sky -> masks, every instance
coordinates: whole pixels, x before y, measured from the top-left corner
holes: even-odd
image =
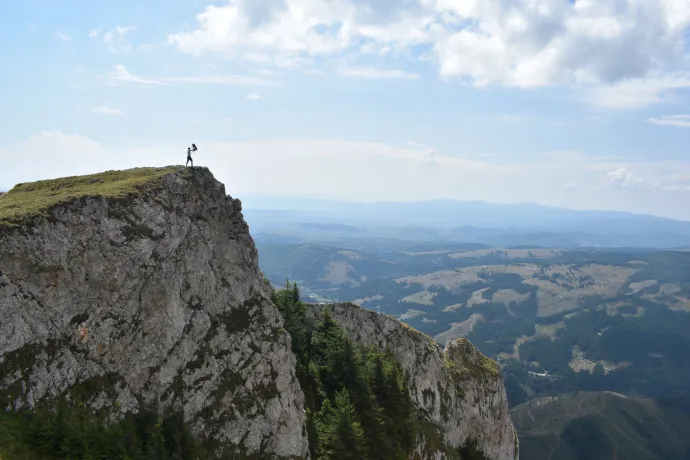
[[[20,182],[133,167],[185,164],[187,147],[195,142],[194,165],[209,167],[231,196],[240,198],[261,195],[299,196],[361,201],[448,199],[535,203],[578,209],[620,210],[690,220],[690,3],[686,0],[26,0],[0,3],[0,98],[3,114],[0,129],[0,191]]]

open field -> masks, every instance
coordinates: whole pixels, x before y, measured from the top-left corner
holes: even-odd
[[[474,273],[465,271],[461,269],[455,270],[447,270],[429,273],[422,275],[416,275],[406,276],[395,279],[395,282],[403,284],[419,284],[425,289],[436,286],[440,286],[450,290],[468,284],[477,282],[482,280]]]
[[[338,284],[353,283],[358,281],[350,276],[350,273],[355,271],[354,267],[346,262],[342,261],[333,261],[328,263],[326,270],[326,274],[317,279],[320,281],[324,281],[333,284]]]
[[[398,318],[401,321],[403,321],[411,319],[420,316],[424,315],[424,311],[412,309],[408,310],[402,315]]]
[[[606,310],[607,314],[613,316],[617,315],[621,315],[625,317],[642,317],[645,313],[644,307],[638,305],[634,302],[628,301],[617,301],[619,302],[606,303],[601,306]]]
[[[483,294],[488,290],[488,288],[484,288],[473,292],[470,298],[467,302],[467,307],[470,308],[483,304],[488,303],[490,300],[483,298]]]
[[[465,285],[480,282],[487,282],[480,276],[487,276],[491,274],[516,274],[526,279],[531,277],[535,272],[539,270],[539,266],[532,264],[516,264],[514,265],[497,265],[475,266],[432,272],[421,275],[415,275],[396,278],[395,281],[399,283],[412,284],[420,284],[426,289],[430,287],[443,287],[449,290],[452,290]]]
[[[629,288],[631,291],[630,295],[631,294],[635,294],[644,289],[654,286],[658,285],[658,282],[655,280],[645,280],[638,282],[630,283]]]
[[[503,289],[499,290],[492,295],[492,302],[497,303],[502,303],[508,305],[512,302],[520,303],[525,301],[529,298],[530,294],[526,293],[522,294],[512,289]]]
[[[540,324],[535,324],[535,333],[530,336],[524,335],[517,338],[513,347],[513,353],[508,353],[504,352],[498,355],[504,359],[513,359],[520,360],[520,356],[519,349],[522,344],[542,338],[547,338],[552,341],[555,340],[557,332],[561,329],[566,328],[565,322],[561,321],[557,323],[544,325]]]
[[[368,302],[380,300],[384,299],[383,298],[383,296],[379,295],[374,295],[374,296],[357,299],[356,299],[351,303],[353,303],[361,307],[363,303]]]
[[[407,303],[412,303],[430,306],[434,305],[433,304],[433,299],[438,294],[434,292],[424,291],[420,291],[422,292],[415,293],[402,298],[401,301]]]
[[[519,275],[523,283],[537,288],[537,300],[539,308],[539,316],[543,317],[574,309],[592,296],[613,297],[623,288],[630,277],[636,273],[636,269],[620,266],[593,264],[581,266],[558,264],[545,267],[527,263],[522,264],[474,266],[397,278],[396,282],[410,285],[417,284],[426,289],[439,286],[451,291],[473,283],[491,284],[487,277],[494,275]],[[528,294],[521,294],[513,290],[500,290],[491,297],[494,302],[507,304],[511,301],[521,302],[529,298]],[[487,302],[482,298],[483,290],[474,292],[467,304],[468,307]],[[648,285],[647,281],[641,285]]]
[[[666,305],[674,311],[679,311],[690,312],[690,296],[686,293],[684,293],[682,288],[678,285],[673,283],[665,283],[660,285],[657,292],[653,293],[646,293],[642,295],[642,298],[658,303]]]
[[[442,312],[452,312],[462,308],[463,304],[461,303],[456,303],[447,306],[443,308]]]
[[[550,258],[560,253],[562,251],[556,249],[542,248],[531,248],[529,249],[490,249],[460,252],[449,254],[449,258],[480,258],[495,255],[501,256],[507,259],[545,258]]]
[[[627,267],[593,264],[578,268],[565,265],[554,265],[543,271],[543,275],[549,279],[535,278],[525,280],[525,283],[538,287],[537,296],[539,308],[539,316],[548,316],[572,309],[580,304],[590,296],[613,297],[622,289],[626,282],[636,271]]]
[[[436,335],[434,338],[438,343],[442,345],[459,338],[466,337],[473,329],[476,323],[484,320],[483,315],[474,312],[467,320],[460,322],[455,322],[451,323],[451,328],[447,331]]]

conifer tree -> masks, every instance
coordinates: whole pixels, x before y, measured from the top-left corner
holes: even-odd
[[[361,425],[357,419],[356,413],[346,389],[342,389],[335,394],[335,405],[330,404],[330,400],[326,400],[319,415],[319,436],[320,440],[319,453],[320,459],[347,460],[360,460],[365,458],[366,446],[364,435]]]

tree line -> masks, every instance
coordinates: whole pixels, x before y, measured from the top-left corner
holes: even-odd
[[[164,418],[154,405],[147,405],[136,414],[129,413],[117,423],[106,423],[105,414],[97,415],[80,400],[62,397],[55,400],[43,402],[32,409],[0,412],[0,458],[16,460],[50,460],[55,459],[86,460],[195,460],[206,458],[201,445],[194,437],[183,419],[182,413],[174,413]]]
[[[285,289],[275,292],[274,301],[283,315],[285,327],[292,337],[292,347],[297,359],[297,373],[305,398],[310,449],[313,458],[320,460],[399,460],[413,458],[417,440],[424,436],[428,450],[444,450],[448,458],[467,460],[485,460],[483,455],[472,442],[460,449],[452,450],[446,447],[438,430],[420,417],[410,395],[404,370],[391,351],[357,346],[348,339],[342,329],[333,319],[327,307],[319,318],[311,322],[307,320],[307,307],[300,299],[299,286],[287,281]]]

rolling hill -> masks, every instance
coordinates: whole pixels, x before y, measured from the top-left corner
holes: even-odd
[[[485,353],[501,362],[506,379],[515,380],[508,387],[509,400],[515,405],[542,395],[553,395],[577,390],[635,392],[650,397],[690,393],[690,368],[685,363],[685,356],[690,353],[690,342],[686,332],[690,327],[690,253],[679,251],[607,250],[569,250],[561,248],[491,248],[448,242],[403,244],[396,242],[369,241],[354,248],[316,244],[281,244],[257,239],[262,269],[274,284],[282,285],[288,275],[300,284],[305,295],[315,302],[349,301],[370,309],[393,316],[444,344],[453,339],[467,337]]]
[[[579,392],[551,397],[539,398],[512,409],[511,416],[519,434],[521,457],[533,460],[599,460],[608,460],[614,458],[618,460],[690,460],[690,441],[687,435],[690,430],[690,402],[687,398],[654,400],[630,397],[613,392]]]

